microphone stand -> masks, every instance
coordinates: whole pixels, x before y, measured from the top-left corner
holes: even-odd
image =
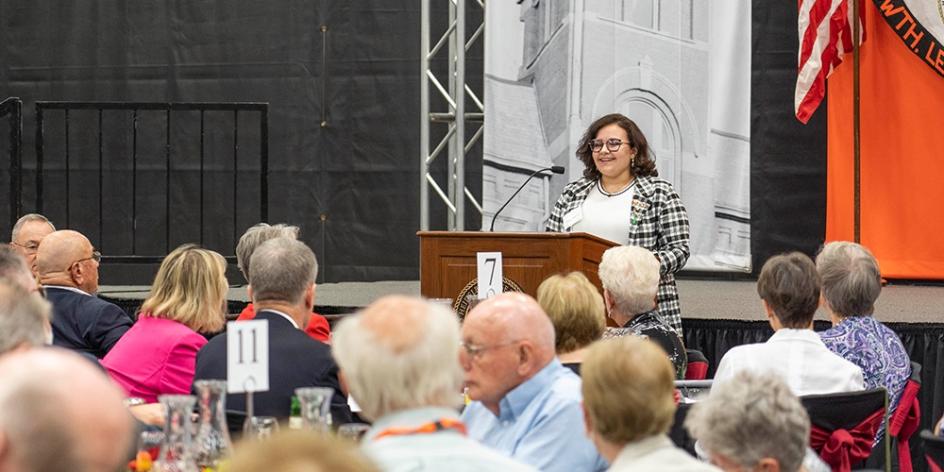
[[[499,209],[493,216],[489,231],[494,233],[494,227],[497,217],[517,195],[531,180],[534,177],[540,173],[550,171],[556,174],[563,174],[565,170],[563,166],[553,166],[536,170],[528,176],[526,180],[519,187],[514,193]]]

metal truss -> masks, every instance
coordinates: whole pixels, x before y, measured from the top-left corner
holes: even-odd
[[[420,135],[420,230],[428,230],[430,225],[430,189],[448,207],[448,230],[464,230],[466,198],[481,215],[482,207],[465,185],[465,154],[481,139],[484,129],[484,103],[466,83],[466,52],[478,41],[484,41],[485,16],[483,12],[481,24],[475,26],[472,35],[467,37],[466,10],[467,0],[422,0],[421,11],[421,79],[420,108],[421,112]],[[431,17],[430,4],[435,1],[448,3],[449,25],[435,43],[431,43]],[[448,160],[446,190],[429,172],[432,163],[442,155],[444,150]],[[448,70],[445,82],[436,76],[430,67],[431,61],[445,50],[448,54]],[[433,124],[447,125],[446,133],[431,149],[431,128]],[[430,109],[431,97],[433,91],[441,96],[448,105],[447,111],[434,111]],[[478,127],[467,141],[467,124]],[[468,0],[474,3],[485,9],[485,0]],[[466,111],[467,100],[476,105],[470,113]]]

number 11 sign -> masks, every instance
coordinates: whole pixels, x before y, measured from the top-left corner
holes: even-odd
[[[227,389],[229,393],[235,393],[267,391],[269,387],[269,371],[268,320],[250,320],[252,321],[227,322]]]

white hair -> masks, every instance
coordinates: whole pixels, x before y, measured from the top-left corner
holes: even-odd
[[[248,282],[249,280],[249,267],[252,254],[263,242],[279,237],[291,239],[297,239],[299,232],[299,227],[282,224],[270,225],[266,223],[259,223],[246,230],[239,240],[235,250],[237,261],[237,266]]]
[[[810,431],[810,421],[807,413],[799,400],[780,377],[772,373],[755,373],[745,370],[727,381],[714,385],[708,397],[694,404],[685,421],[685,425],[692,435],[705,450],[722,456],[746,468],[751,468],[764,458],[776,458],[782,471],[795,472],[800,469],[807,447]]]
[[[29,213],[19,218],[14,225],[11,232],[11,241],[16,241],[16,238],[19,232],[26,223],[33,222],[42,222],[48,224],[53,231],[56,231],[55,227],[49,219],[42,215],[37,213]]]
[[[302,242],[294,239],[279,237],[264,242],[254,252],[250,260],[250,282],[254,302],[273,301],[280,301],[298,304],[304,296],[307,289],[315,282],[318,268],[316,257],[310,248]]]
[[[459,324],[455,313],[445,307],[424,300],[425,320],[410,329],[421,330],[417,335],[418,342],[406,349],[395,350],[378,338],[378,333],[363,326],[363,316],[359,314],[342,319],[332,335],[332,352],[345,379],[351,394],[360,406],[365,417],[375,420],[393,412],[420,407],[433,406],[455,407],[458,403],[463,374],[458,357],[460,342]]]
[[[822,294],[831,309],[838,314],[844,316],[862,316],[871,315],[874,310],[874,304],[881,292],[881,276],[878,263],[868,248],[857,243],[845,241],[837,241],[826,244],[816,258],[816,268],[822,280]]]
[[[623,315],[632,316],[652,310],[655,306],[655,300],[660,279],[660,263],[650,251],[644,248],[636,246],[621,246],[611,248],[604,252],[599,267],[599,275],[603,288],[607,290],[614,303],[617,310]]]
[[[16,281],[0,278],[0,355],[21,346],[39,347],[46,344],[51,316],[51,304],[36,293],[28,292]]]

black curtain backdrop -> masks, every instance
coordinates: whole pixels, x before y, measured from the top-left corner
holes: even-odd
[[[922,387],[919,396],[921,408],[921,429],[932,429],[944,410],[944,377],[941,373],[944,368],[944,324],[908,323],[885,323],[898,334],[911,360],[922,365],[921,379]],[[687,318],[683,320],[685,346],[702,351],[709,360],[709,378],[713,377],[719,361],[728,350],[735,346],[743,344],[764,342],[774,333],[766,321],[707,320]],[[914,467],[916,471],[928,470],[917,432],[910,442]],[[816,321],[814,327],[815,331],[823,331],[829,328],[830,324],[824,321]]]
[[[752,2],[751,142],[751,249],[755,276],[769,257],[783,252],[797,250],[813,256],[824,240],[825,230],[826,166],[826,100],[805,126],[794,117],[794,92],[797,73],[797,8],[795,2],[775,2],[756,0]]]
[[[319,281],[417,279],[418,275],[419,183],[419,94],[420,2],[404,0],[254,2],[245,0],[180,2],[127,2],[111,0],[31,1],[0,0],[0,99],[14,95],[24,99],[24,212],[35,210],[34,102],[39,100],[106,101],[246,101],[269,102],[269,221],[300,225],[302,239],[316,251],[321,267]],[[61,226],[66,225],[65,200],[70,199],[69,226],[84,233],[108,255],[126,254],[131,244],[130,130],[127,113],[105,113],[104,231],[98,232],[96,115],[76,113],[71,117],[70,164],[72,182],[68,196],[64,193],[63,112],[48,113],[44,213]],[[218,126],[205,137],[207,155],[204,212],[209,216],[202,233],[205,246],[232,256],[236,237],[259,220],[257,137],[253,128],[259,124],[251,114],[240,115],[240,169],[249,171],[237,180],[239,213],[232,218],[231,131],[231,115],[208,113],[206,126]],[[160,163],[165,139],[163,113],[143,113],[139,122],[138,212],[136,245],[148,255],[164,256],[164,186]],[[197,114],[184,115],[173,123],[174,152],[170,247],[200,240],[199,201]],[[103,284],[149,284],[156,268],[107,264],[102,267]],[[474,89],[481,90],[482,40],[469,53],[467,74]],[[481,195],[481,157],[469,159],[468,185],[474,194]],[[435,6],[433,33],[445,31],[446,1]],[[445,206],[433,200],[433,229],[445,229]],[[0,233],[9,234],[9,209],[0,205]],[[483,10],[469,1],[469,24],[481,20]],[[434,173],[445,183],[445,158],[434,163]],[[445,77],[445,54],[432,64]],[[445,125],[433,125],[433,138],[445,134]],[[470,205],[468,224],[475,228],[479,224]],[[445,112],[446,103],[433,99],[432,105]],[[7,174],[6,146],[0,167]],[[480,155],[479,145],[469,154]]]

